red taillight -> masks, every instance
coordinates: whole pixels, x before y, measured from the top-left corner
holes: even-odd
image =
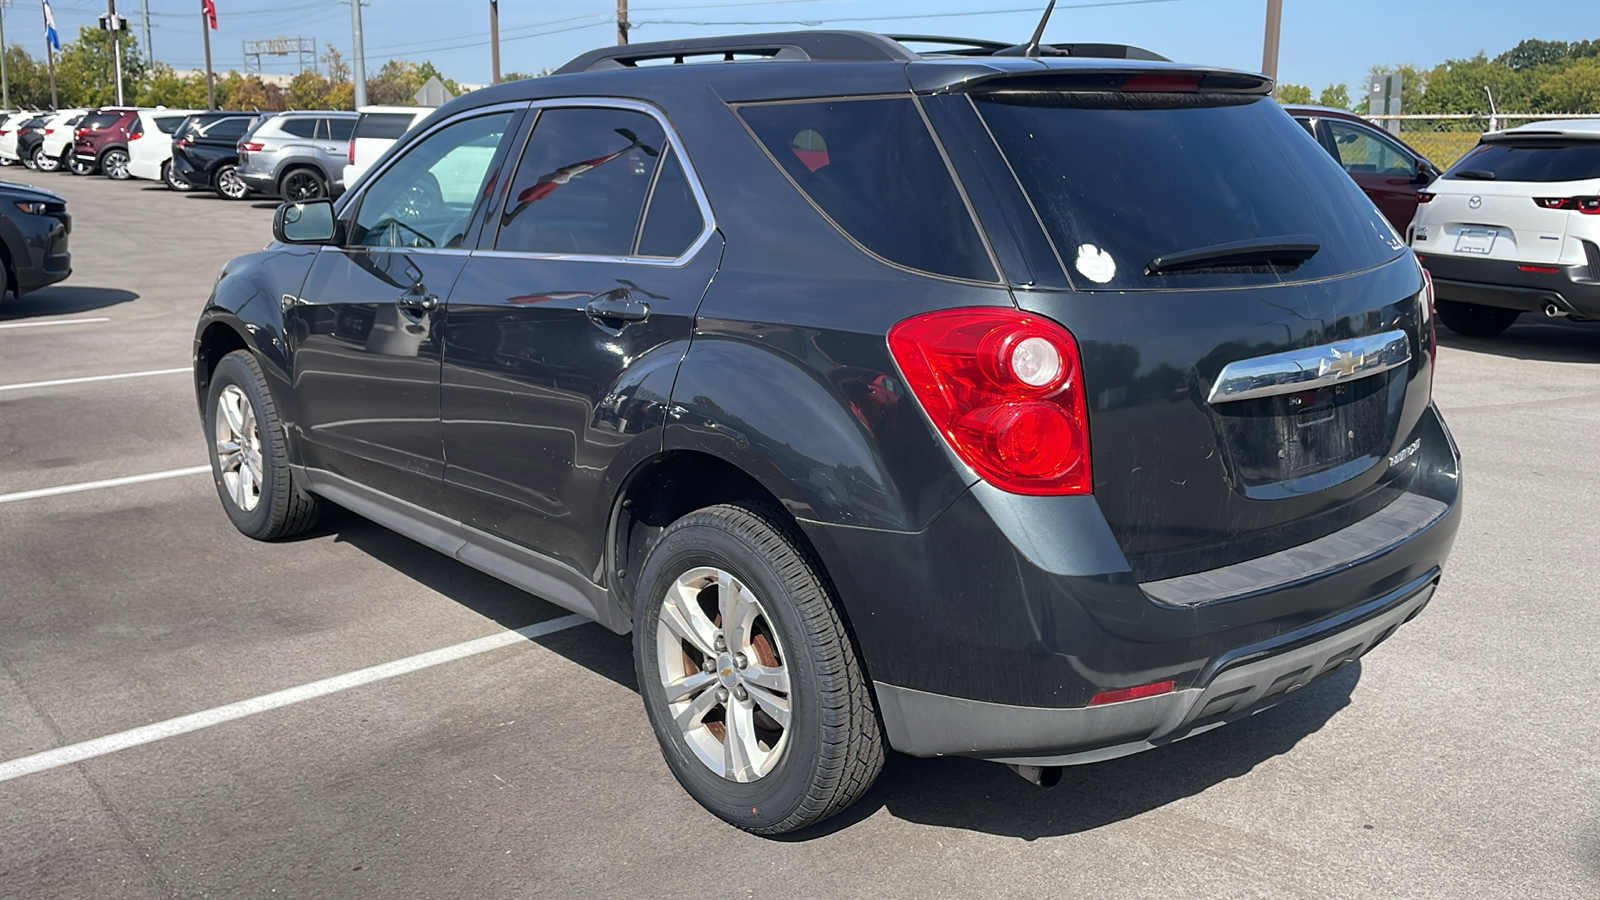
[[[1575,197],[1571,198],[1533,198],[1536,204],[1547,209],[1577,211],[1589,215],[1600,215],[1600,197]]]
[[[1201,76],[1197,74],[1171,73],[1161,73],[1157,72],[1136,74],[1128,78],[1122,85],[1122,90],[1126,92],[1199,92]]]
[[[46,128],[42,130],[46,135],[53,134],[55,130],[54,128]]]
[[[264,144],[259,142],[241,142],[236,148],[242,152],[259,152],[264,148]]]
[[[1562,270],[1557,266],[1531,265],[1518,265],[1519,271],[1534,273],[1558,273]]]
[[[356,147],[355,142],[352,138],[348,145],[348,163],[353,166],[356,160]]]
[[[75,138],[81,138],[85,136],[90,133],[90,129],[86,128],[78,128],[75,132]]]
[[[141,139],[145,133],[141,128],[137,127],[128,132],[128,139],[130,142],[136,140]]]
[[[1089,702],[1088,706],[1096,706],[1133,700],[1172,692],[1175,687],[1175,682],[1171,680],[1157,682],[1128,688],[1103,691],[1096,694]]]
[[[1417,201],[1419,204],[1423,204],[1431,202],[1435,199],[1436,194],[1425,191],[1418,191],[1416,195]]]
[[[1085,494],[1092,491],[1087,412],[1080,357],[1075,339],[1065,328],[1045,317],[1003,308],[965,308],[928,313],[900,322],[889,332],[888,345],[913,394],[956,454],[983,479],[1009,492],[1036,495]]]
[[[192,140],[184,138],[186,139],[179,139],[174,142],[174,146],[184,148],[192,146]]]

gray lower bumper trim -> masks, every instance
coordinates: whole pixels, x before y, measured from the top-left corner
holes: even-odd
[[[1366,653],[1425,607],[1435,591],[1434,581],[1400,590],[1381,612],[1309,642],[1278,651],[1245,652],[1240,663],[1225,666],[1203,687],[1098,707],[1060,709],[1010,706],[928,693],[875,681],[880,711],[893,749],[914,756],[960,755],[1020,765],[1049,766],[1085,764],[1120,757],[1190,737],[1268,707]]]

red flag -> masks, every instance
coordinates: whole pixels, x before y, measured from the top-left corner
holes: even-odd
[[[218,26],[216,9],[214,0],[202,0],[202,9],[210,29],[217,30]]]

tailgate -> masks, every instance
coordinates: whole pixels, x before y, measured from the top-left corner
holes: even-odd
[[[1532,201],[1535,196],[1570,196],[1563,185],[1543,185],[1491,182],[1458,182],[1436,184],[1436,194],[1418,225],[1416,245],[1419,251],[1532,263],[1556,264],[1560,259],[1570,215],[1566,211],[1543,208]]]

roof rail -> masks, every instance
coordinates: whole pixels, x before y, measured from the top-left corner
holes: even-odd
[[[667,60],[682,64],[689,58],[721,56],[729,62],[740,56],[753,56],[779,60],[848,61],[910,61],[918,57],[902,45],[881,35],[857,31],[796,31],[790,32],[645,43],[602,48],[580,55],[557,70],[554,75],[610,69],[635,67],[644,62]]]
[[[889,39],[904,44],[931,44],[949,47],[954,49],[935,51],[935,55],[962,56],[988,56],[1012,46],[1006,42],[949,36],[927,35],[909,35],[893,34],[885,36]]]

